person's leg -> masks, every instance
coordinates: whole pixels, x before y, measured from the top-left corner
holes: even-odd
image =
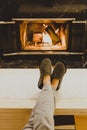
[[[37,100],[36,104],[32,111],[30,118],[28,122],[25,126],[23,130],[54,130],[54,119],[53,119],[55,104],[55,91],[52,87],[50,81],[50,76],[48,75],[49,76],[44,76],[43,79],[43,88],[38,97]]]
[[[51,61],[47,58],[45,59],[41,62],[40,69],[40,76],[38,85],[42,87],[43,88],[40,93],[37,99],[36,105],[35,106],[32,111],[30,118],[27,124],[25,125],[23,130],[54,130],[54,121],[53,117],[54,113],[54,90],[52,89],[50,75],[51,77]]]
[[[56,65],[53,72],[52,76],[51,78],[50,66],[48,63],[48,67],[45,69],[47,62],[45,62],[45,63],[41,65],[41,74],[43,74],[43,73],[45,74],[40,76],[39,84],[38,84],[40,89],[42,89],[42,90],[39,95],[37,99],[36,105],[35,106],[32,111],[32,113],[28,122],[25,126],[23,130],[54,130],[54,118],[53,120],[55,105],[55,90],[58,90],[60,82],[60,81],[63,77],[63,76],[65,73],[65,66],[60,63],[56,64]],[[44,72],[42,71],[45,70]],[[52,86],[51,84],[52,81]]]
[[[54,130],[54,119],[53,119],[55,104],[55,92],[52,88],[50,84],[45,84],[40,94],[39,94],[35,108],[35,112],[34,123],[34,130]]]
[[[34,130],[54,130],[54,120],[53,116],[54,118],[55,102],[55,91],[58,90],[64,75],[66,73],[66,69],[65,65],[61,62],[57,62],[54,68],[53,72],[51,76],[49,75],[43,76],[43,85],[42,90],[39,96],[37,101],[35,113],[34,124]]]

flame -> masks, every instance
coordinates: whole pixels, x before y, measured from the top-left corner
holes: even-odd
[[[50,36],[49,35],[49,34],[43,32],[42,36],[43,34],[43,42],[45,43],[49,43],[49,45],[52,45],[52,40]]]

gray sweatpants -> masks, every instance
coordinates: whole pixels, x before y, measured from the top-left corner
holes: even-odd
[[[46,84],[41,91],[37,99],[36,105],[35,106],[32,111],[31,115],[28,122],[24,127],[23,130],[54,130],[54,120],[53,115],[54,117],[55,102],[55,91],[50,84]]]

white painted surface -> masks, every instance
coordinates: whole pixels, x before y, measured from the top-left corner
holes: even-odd
[[[39,69],[0,69],[0,98],[35,98],[38,92],[40,91],[37,86],[38,81],[39,77]],[[86,98],[87,96],[87,70],[85,69],[68,69],[66,74],[65,75],[61,85],[61,87],[57,94],[58,96],[58,98]]]
[[[32,98],[33,96],[33,99],[39,90],[37,86],[37,84],[39,77],[39,70],[37,69],[0,69],[0,98]]]
[[[33,108],[33,107],[35,104],[37,96],[40,91],[37,86],[38,81],[39,77],[39,69],[0,69],[0,108]],[[80,110],[85,109],[87,112],[86,108],[87,110],[87,69],[68,69],[63,79],[60,90],[57,92],[56,96],[57,98],[56,97],[57,106],[56,104],[57,109],[82,109]]]

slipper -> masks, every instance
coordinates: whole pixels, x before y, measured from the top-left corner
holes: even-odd
[[[58,79],[59,81],[59,83],[56,90],[58,90],[60,87],[63,77],[66,72],[66,68],[65,64],[61,62],[57,62],[54,68],[53,72],[51,76],[51,81],[54,79]]]
[[[41,63],[40,68],[39,66],[40,72],[40,77],[38,83],[38,88],[41,89],[43,88],[43,77],[47,75],[51,75],[51,70],[52,66],[51,61],[49,58],[47,58],[43,59],[43,61]]]

